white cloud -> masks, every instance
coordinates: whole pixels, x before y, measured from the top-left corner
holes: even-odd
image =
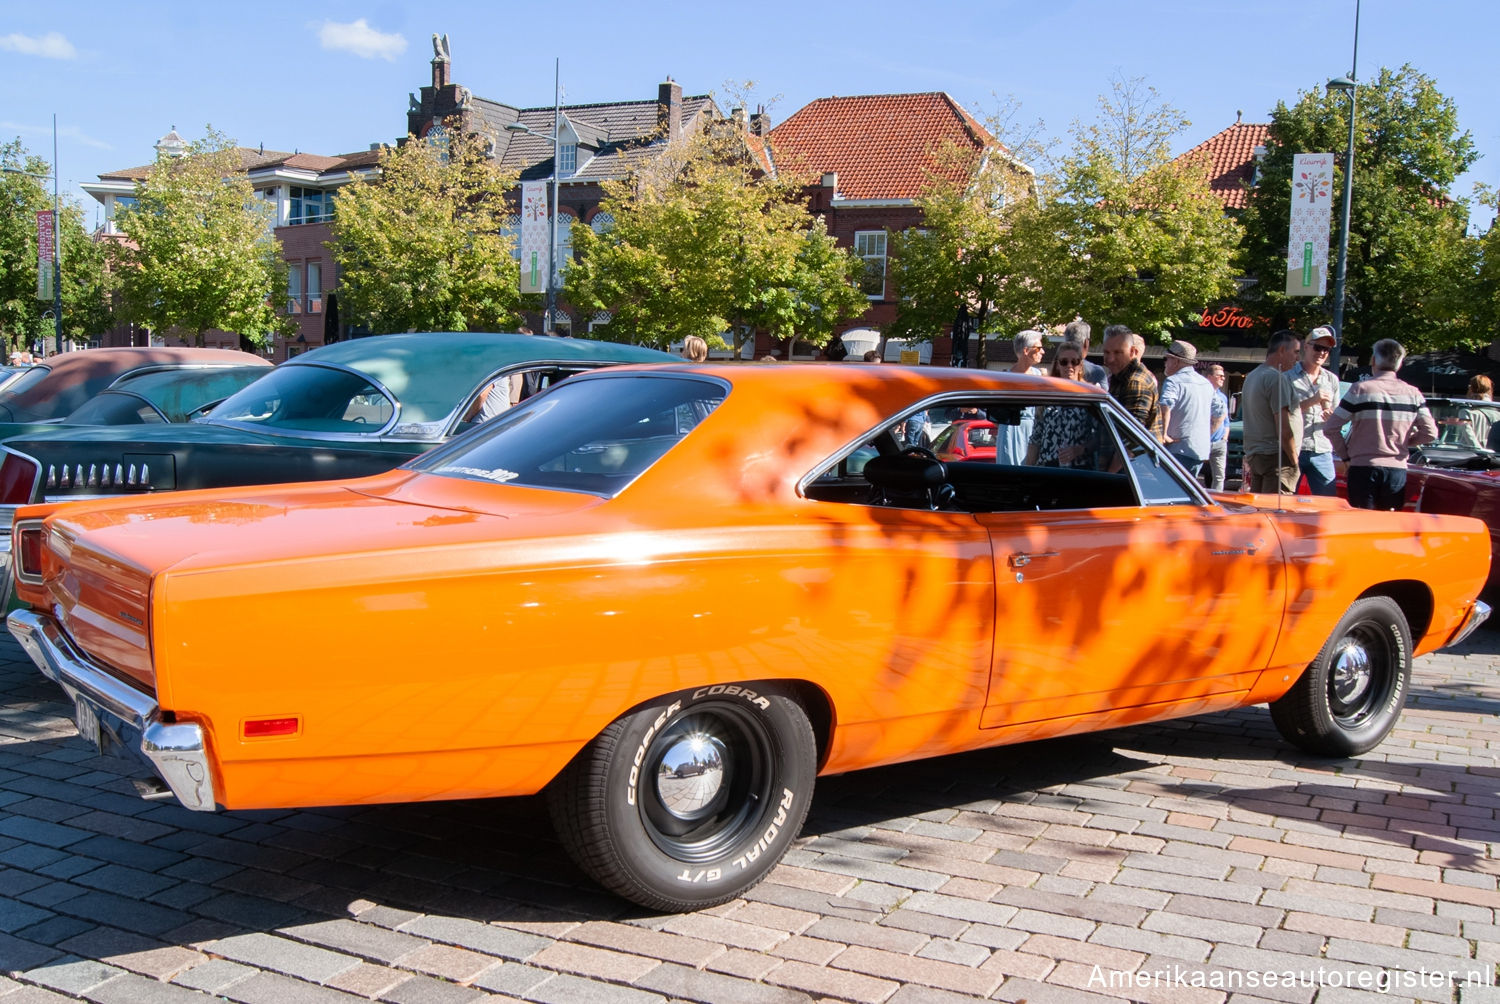
[[[51,123],[45,124],[24,123],[10,120],[0,120],[0,134],[8,134],[20,137],[36,137],[50,140],[52,133]],[[58,129],[58,137],[71,139],[83,145],[98,149],[109,150],[115,149],[112,144],[94,137],[73,126],[60,125]]]
[[[70,60],[77,57],[77,51],[63,34],[56,32],[49,32],[38,38],[16,33],[0,36],[0,50],[5,50],[52,59]]]
[[[404,52],[407,46],[407,40],[399,34],[386,34],[371,28],[363,17],[351,23],[340,23],[325,21],[318,30],[319,39],[323,49],[346,51],[363,58],[380,58],[391,62]]]

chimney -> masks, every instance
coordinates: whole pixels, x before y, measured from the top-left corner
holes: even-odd
[[[750,132],[757,136],[764,137],[770,132],[770,118],[763,105],[758,107],[756,113],[751,116],[749,122]]]
[[[447,35],[434,34],[432,38],[434,53],[434,57],[431,63],[432,69],[432,87],[437,90],[449,85],[451,76],[450,46]]]
[[[821,178],[821,187],[829,190],[836,194],[838,178],[837,172],[825,172]]]
[[[666,81],[659,85],[658,100],[658,128],[668,140],[674,139],[680,134],[682,125],[682,89],[669,75]]]

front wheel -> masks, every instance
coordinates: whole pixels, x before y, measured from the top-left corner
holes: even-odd
[[[733,899],[760,881],[781,858],[801,828],[810,804],[816,770],[816,750],[812,728],[802,707],[772,684],[750,684],[709,686],[656,699],[619,718],[583,749],[548,788],[549,809],[563,846],[586,873],[616,894],[651,909],[673,911],[700,909]]]
[[[1343,757],[1363,753],[1377,746],[1390,733],[1405,703],[1411,675],[1412,644],[1410,630],[1401,609],[1392,599],[1377,596],[1357,600],[1348,610],[1317,657],[1287,694],[1270,704],[1272,719],[1282,737],[1312,754]]]

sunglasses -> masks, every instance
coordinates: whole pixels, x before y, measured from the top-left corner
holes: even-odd
[[[1080,359],[1074,358],[1058,358],[1056,362],[1058,366],[1081,366],[1082,364]]]

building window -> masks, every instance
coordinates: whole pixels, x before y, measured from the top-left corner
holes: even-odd
[[[556,222],[556,272],[555,283],[561,283],[563,274],[573,257],[572,226],[578,218],[573,210],[564,208],[559,211]]]
[[[288,275],[287,298],[287,314],[301,314],[301,304],[303,269],[302,262],[290,263]]]
[[[607,233],[615,226],[615,218],[613,214],[607,211],[603,211],[595,214],[592,218],[590,224],[592,230],[597,234],[602,235]]]
[[[309,262],[306,267],[307,271],[306,282],[307,312],[311,314],[321,314],[323,309],[321,279],[321,264],[317,262]]]
[[[320,190],[295,186],[290,186],[290,209],[288,225],[295,225],[325,222],[331,219],[331,194]]]
[[[559,144],[558,151],[558,177],[570,177],[576,172],[577,162],[577,145],[572,143]]]
[[[612,312],[606,310],[602,310],[594,313],[589,323],[589,330],[592,331],[600,329],[607,326],[612,319]]]
[[[501,232],[502,236],[510,238],[512,242],[511,253],[512,258],[519,262],[522,256],[521,242],[522,220],[520,214],[510,214]]]
[[[865,262],[865,272],[859,286],[870,300],[884,300],[887,256],[887,234],[884,230],[856,232],[854,240],[854,252]]]

